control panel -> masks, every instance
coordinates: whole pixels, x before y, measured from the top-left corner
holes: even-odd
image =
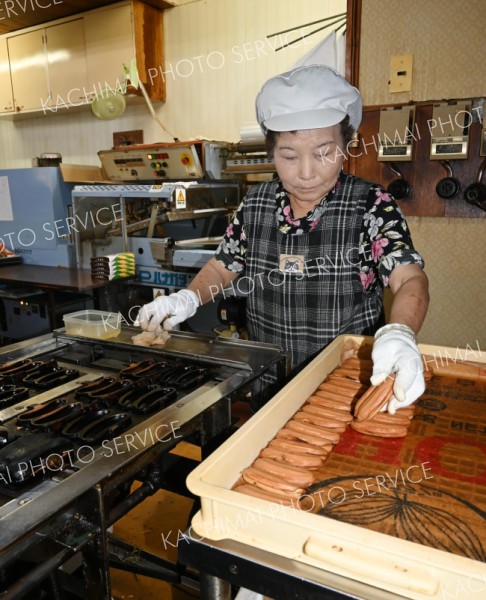
[[[19,299],[0,297],[0,334],[12,339],[19,340],[25,339],[34,335],[39,335],[51,331],[46,301],[42,302],[43,297],[41,294],[38,301],[35,297]]]
[[[220,142],[196,141],[148,145],[126,146],[98,152],[106,177],[113,181],[142,181],[202,179],[206,174],[211,178],[220,179],[225,144]]]

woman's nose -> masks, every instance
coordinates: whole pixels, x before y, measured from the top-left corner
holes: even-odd
[[[310,159],[303,158],[299,164],[299,177],[304,180],[312,179],[315,175],[315,167]]]

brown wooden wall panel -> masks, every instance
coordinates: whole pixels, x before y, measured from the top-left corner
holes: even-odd
[[[486,212],[467,203],[463,198],[463,190],[476,180],[479,167],[484,158],[479,155],[479,147],[481,131],[481,125],[476,122],[471,125],[468,159],[450,161],[454,177],[461,183],[461,189],[454,199],[445,200],[438,196],[435,189],[438,181],[449,175],[438,160],[430,160],[430,134],[428,122],[432,117],[432,104],[416,105],[414,154],[412,162],[400,162],[394,163],[411,186],[412,192],[408,199],[397,200],[405,215],[448,217],[486,217]],[[388,162],[378,162],[377,157],[380,107],[371,107],[364,110],[362,123],[359,128],[360,144],[359,148],[351,148],[350,153],[356,156],[350,158],[348,167],[350,172],[368,180],[381,184],[386,188],[397,176],[390,168]],[[486,172],[482,182],[486,184]]]
[[[138,74],[152,100],[161,101],[166,101],[166,83],[163,77],[149,77],[150,73],[164,73],[164,47],[163,12],[139,0],[132,0],[132,6],[133,12]],[[137,95],[143,95],[139,89]]]

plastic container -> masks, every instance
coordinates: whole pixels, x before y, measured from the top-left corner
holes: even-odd
[[[323,582],[328,571],[359,581],[404,598],[416,600],[478,600],[486,598],[486,578],[485,563],[348,523],[273,503],[236,492],[231,489],[241,471],[252,463],[260,451],[284,424],[293,415],[329,372],[335,368],[350,349],[372,344],[373,339],[360,336],[340,336],[333,342],[233,435],[190,473],[187,479],[187,488],[201,499],[201,509],[192,519],[191,531],[196,533],[195,538],[212,540],[231,539],[300,562],[323,569]],[[439,366],[442,357],[457,357],[457,349],[419,344],[422,354],[437,357]],[[463,493],[467,496],[470,483],[463,482]],[[482,355],[477,361],[486,364],[486,355]],[[396,465],[390,465],[390,472],[394,472]],[[460,356],[468,355],[461,351]]]
[[[69,335],[86,337],[100,339],[108,339],[118,336],[121,330],[121,321],[119,313],[108,312],[90,309],[67,314],[63,316],[66,332]]]

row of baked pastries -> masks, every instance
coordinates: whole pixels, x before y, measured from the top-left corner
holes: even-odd
[[[365,434],[386,437],[398,437],[406,434],[413,415],[413,408],[398,410],[395,416],[381,411],[391,396],[394,378],[390,376],[381,386],[369,386],[372,369],[372,360],[351,357],[333,371],[277,433],[250,466],[243,470],[233,489],[245,494],[290,506],[297,506],[301,498],[315,481],[314,471],[322,468],[326,460],[348,425]]]

